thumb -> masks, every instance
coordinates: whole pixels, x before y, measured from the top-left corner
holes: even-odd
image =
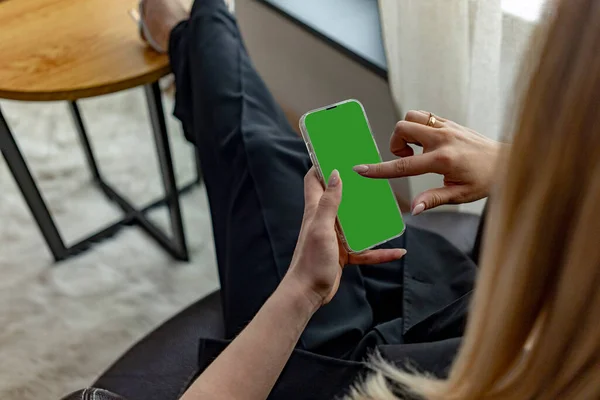
[[[329,178],[326,190],[320,198],[316,214],[317,221],[322,221],[327,224],[333,224],[335,221],[342,196],[342,183],[338,170],[333,170]]]
[[[460,186],[451,186],[449,187],[436,188],[425,191],[416,197],[413,202],[412,215],[420,215],[423,211],[435,208],[442,205],[454,203],[460,196],[462,189]]]

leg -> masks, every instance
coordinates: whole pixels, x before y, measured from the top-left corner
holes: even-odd
[[[67,250],[59,232],[53,220],[31,174],[5,119],[0,111],[0,148],[9,168],[27,203],[39,228],[45,239],[56,261],[63,260],[67,255]]]
[[[202,170],[201,163],[200,155],[198,149],[194,147],[195,163],[197,175],[196,176],[196,182],[197,184],[201,184],[203,178],[203,174]]]
[[[197,0],[189,20],[179,23],[171,34],[170,55],[177,86],[175,115],[182,121],[187,137],[196,144],[200,153],[211,209],[216,248],[223,294],[227,336],[234,336],[251,319],[285,274],[293,253],[303,213],[303,178],[310,165],[304,143],[293,131],[254,68],[244,48],[235,20],[220,0]],[[332,303],[322,308],[314,317],[301,340],[300,346],[331,355],[345,354],[357,343],[373,322],[358,267],[345,270],[340,291]]]
[[[462,336],[466,320],[467,312],[468,294],[473,288],[476,272],[476,266],[468,256],[443,237],[435,233],[407,225],[405,235],[383,246],[403,247],[409,250],[400,265],[396,262],[361,268],[368,299],[374,313],[374,329],[367,333],[355,348],[351,358],[358,361],[372,354],[374,348],[380,345],[398,345],[408,343],[429,342]]]
[[[79,137],[81,143],[89,166],[92,173],[93,180],[97,183],[102,180],[93,151],[92,147],[86,132],[82,117],[76,102],[72,101],[74,102],[69,102],[70,109]]]

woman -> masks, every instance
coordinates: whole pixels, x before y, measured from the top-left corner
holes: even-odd
[[[445,175],[445,187],[419,194],[412,205],[415,214],[442,204],[466,202],[486,197],[493,182],[495,186],[481,268],[469,321],[455,362],[452,353],[459,346],[475,271],[473,263],[440,237],[409,228],[403,238],[384,248],[353,256],[339,250],[334,225],[344,180],[334,171],[324,191],[312,169],[299,181],[309,165],[303,143],[293,133],[247,57],[235,21],[220,0],[197,0],[189,17],[177,3],[167,0],[146,0],[142,12],[146,33],[157,50],[168,48],[177,83],[176,112],[189,139],[196,143],[201,153],[211,207],[228,336],[238,336],[227,346],[203,341],[199,375],[182,397],[186,400],[285,398],[332,398],[356,381],[353,399],[392,399],[416,396],[428,399],[600,399],[600,245],[600,34],[600,1],[576,0],[557,2],[531,75],[511,150],[441,117],[434,126],[428,126],[429,112],[411,112],[395,127],[390,149],[402,159],[377,165],[357,166],[356,171],[369,178],[393,178],[433,172]],[[381,362],[374,376],[358,382],[366,355],[377,349],[390,361],[416,360],[417,366],[439,377],[410,373]],[[424,155],[414,155],[407,143],[423,145]],[[348,264],[369,264],[363,267],[341,267]],[[500,154],[500,173],[494,172]],[[417,352],[409,344],[423,345]],[[304,185],[304,201],[298,192]]]

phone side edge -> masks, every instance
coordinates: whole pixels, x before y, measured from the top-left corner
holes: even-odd
[[[314,112],[319,110],[313,110],[306,113],[300,118],[299,125],[302,137],[306,146],[306,148],[313,166],[317,172],[317,175],[320,181],[323,188],[326,189],[326,183],[320,165],[316,156],[314,153],[310,136],[306,127],[305,121],[307,117]]]

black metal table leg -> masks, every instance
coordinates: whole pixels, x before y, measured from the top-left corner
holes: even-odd
[[[4,117],[0,110],[0,148],[10,170],[23,196],[29,207],[32,214],[56,261],[60,261],[66,258],[67,252],[64,242],[48,209],[41,195],[25,161]]]
[[[146,95],[155,141],[167,202],[170,212],[170,216],[173,238],[179,249],[179,255],[181,259],[185,260],[189,259],[188,251],[184,231],[179,199],[179,194],[176,183],[173,164],[162,103],[162,94],[158,82],[145,86]]]
[[[95,244],[113,236],[124,226],[137,225],[142,229],[166,251],[178,260],[189,261],[189,256],[184,231],[179,199],[179,195],[187,192],[202,181],[199,156],[196,150],[195,157],[197,176],[193,182],[187,184],[181,188],[177,187],[159,86],[157,82],[145,87],[147,100],[165,192],[165,197],[157,200],[139,210],[135,207],[104,180],[96,161],[92,145],[87,134],[82,116],[76,102],[70,102],[70,109],[94,182],[107,198],[121,208],[125,214],[122,220],[105,227],[69,247],[65,246],[64,242],[51,216],[12,134],[0,111],[0,147],[10,169],[56,261],[60,261],[88,250]],[[173,238],[169,237],[146,217],[146,213],[164,204],[169,207]]]
[[[97,183],[101,182],[102,178],[98,167],[92,147],[91,143],[87,135],[83,120],[80,111],[75,101],[69,102],[70,109],[78,134],[81,143],[89,166],[94,180]]]

